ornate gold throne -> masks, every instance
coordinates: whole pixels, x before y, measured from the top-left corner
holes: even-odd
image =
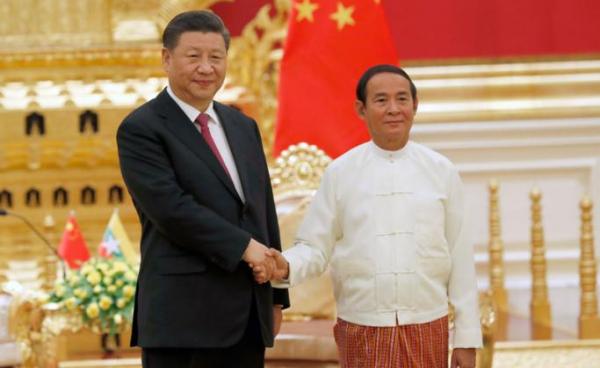
[[[292,246],[297,229],[302,220],[315,192],[318,187],[324,170],[332,160],[316,146],[301,143],[291,146],[282,152],[275,162],[271,170],[271,176],[280,229],[282,245],[284,250]],[[335,305],[331,280],[328,271],[317,278],[290,289],[291,308],[285,311],[284,317],[288,320],[310,319],[319,318],[333,319],[335,315]]]

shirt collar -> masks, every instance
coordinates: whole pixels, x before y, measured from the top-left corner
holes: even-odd
[[[176,96],[169,85],[167,85],[167,91],[170,96],[183,111],[188,118],[189,118],[191,122],[195,122],[195,121],[201,112],[193,106],[187,103]],[[219,121],[218,117],[214,108],[214,103],[215,102],[211,101],[205,112],[210,118],[209,123],[212,122],[218,125]]]
[[[409,140],[405,146],[398,150],[392,151],[387,150],[383,149],[376,144],[371,140],[369,144],[371,151],[375,153],[379,157],[386,159],[397,159],[405,157],[408,153],[409,148],[411,144]]]

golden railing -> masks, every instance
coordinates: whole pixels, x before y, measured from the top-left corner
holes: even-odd
[[[531,256],[530,265],[532,282],[530,312],[531,338],[535,340],[546,340],[552,338],[552,320],[548,292],[546,269],[546,260],[542,219],[541,191],[537,188],[533,188],[530,193],[531,202]],[[595,258],[592,213],[593,204],[587,196],[580,201],[581,216],[579,274],[580,286],[580,312],[578,320],[578,335],[580,339],[600,339],[600,319],[598,315],[596,256]],[[501,255],[500,225],[501,221],[498,210],[498,182],[494,179],[489,185],[490,217],[490,260],[489,264],[490,272],[490,287],[495,305],[508,302],[508,294],[500,293],[494,293],[494,288],[504,284],[504,272],[500,273],[504,268],[504,261]],[[497,319],[497,329],[495,335],[498,339],[504,340],[509,314],[502,318]],[[507,307],[506,313],[510,313]],[[498,308],[499,313],[503,310]]]

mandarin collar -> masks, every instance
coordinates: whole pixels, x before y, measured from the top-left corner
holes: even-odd
[[[371,140],[369,143],[369,147],[372,152],[377,156],[384,159],[399,159],[407,156],[411,143],[409,140],[405,146],[398,150],[390,151],[391,150],[386,150],[380,147]]]

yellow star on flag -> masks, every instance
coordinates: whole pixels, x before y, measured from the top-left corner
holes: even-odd
[[[303,0],[304,2],[295,4],[295,7],[298,12],[296,20],[299,22],[303,20],[306,20],[313,23],[314,19],[313,14],[318,7],[318,4],[314,4],[309,1],[311,0]]]
[[[356,23],[352,17],[352,13],[354,12],[354,6],[350,6],[346,7],[340,2],[338,2],[337,7],[337,11],[330,16],[331,19],[337,22],[337,26],[338,30],[342,30],[346,25],[353,25]]]

